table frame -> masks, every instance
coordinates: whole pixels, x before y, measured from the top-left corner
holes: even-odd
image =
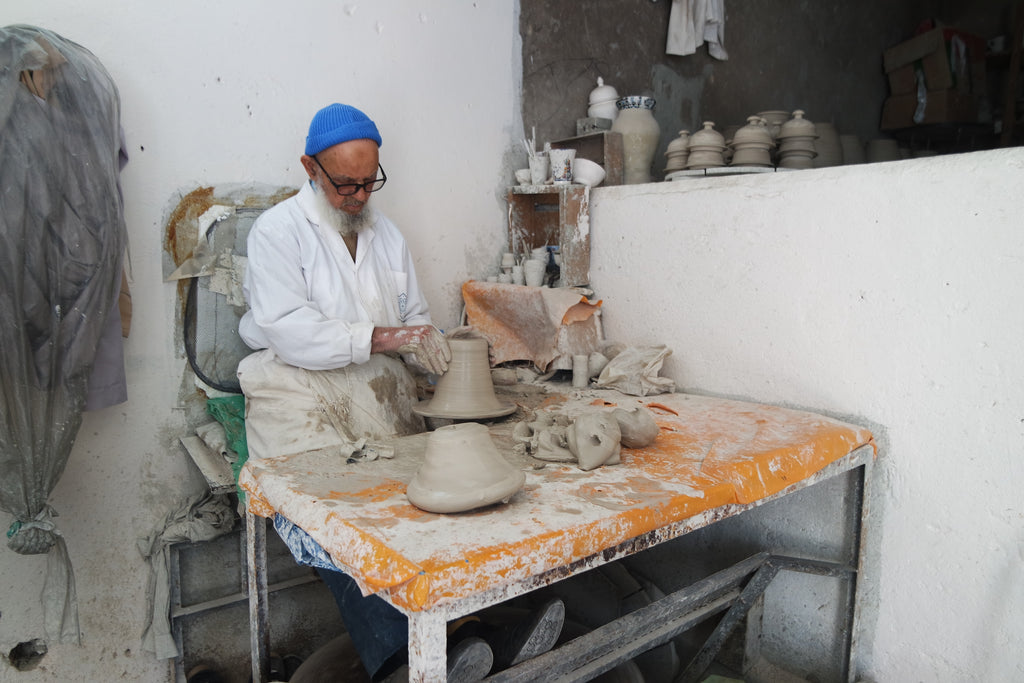
[[[794,570],[850,578],[845,609],[847,625],[844,635],[844,679],[854,681],[860,610],[856,586],[863,569],[874,445],[860,446],[814,474],[773,495],[746,505],[730,504],[714,508],[641,535],[590,556],[525,579],[457,599],[448,600],[421,611],[401,609],[409,618],[409,681],[416,683],[446,680],[446,627],[448,622],[673,539],[856,469],[852,503],[846,513],[853,536],[854,560],[851,566],[761,553],[736,564],[570,642],[549,653],[489,677],[487,681],[531,681],[542,673],[546,680],[586,681],[668,640],[715,614],[726,610],[726,616],[677,681],[698,680],[730,632],[779,570]],[[267,521],[246,509],[246,532],[253,681],[264,682],[269,674],[269,633],[265,535]],[[380,597],[389,600],[387,590]]]

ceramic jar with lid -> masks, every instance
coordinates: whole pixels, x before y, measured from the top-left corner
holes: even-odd
[[[589,107],[587,111],[587,117],[608,119],[613,121],[617,118],[618,110],[616,103],[619,98],[618,94],[615,88],[609,85],[604,84],[603,78],[598,77],[597,82],[597,86],[591,92],[589,96]]]
[[[785,168],[804,169],[813,167],[813,159],[816,155],[814,141],[817,137],[815,126],[813,122],[804,118],[804,110],[794,110],[792,118],[782,125],[779,135],[779,166]]]
[[[693,170],[725,166],[723,154],[726,146],[723,135],[714,129],[714,121],[704,121],[702,129],[694,133],[690,137],[689,154],[687,168]]]
[[[779,137],[783,138],[802,137],[817,137],[815,125],[813,122],[805,118],[805,111],[798,109],[793,112],[792,117],[783,124],[780,129]]]
[[[656,149],[660,139],[660,128],[653,115],[654,98],[643,96],[628,96],[617,99],[618,115],[612,125],[611,131],[623,134],[623,146],[624,184],[648,183],[652,181],[651,167]]]
[[[746,125],[737,130],[732,139],[733,154],[730,162],[731,166],[744,166],[765,167],[772,166],[771,155],[771,149],[774,144],[765,119],[757,115],[748,117]]]
[[[664,172],[666,175],[686,168],[687,161],[689,153],[689,130],[681,130],[676,138],[669,142],[665,153],[666,159],[666,165]]]

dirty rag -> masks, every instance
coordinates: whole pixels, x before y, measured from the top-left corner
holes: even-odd
[[[188,498],[181,507],[166,516],[163,527],[137,542],[137,547],[150,566],[148,589],[148,621],[142,636],[142,645],[145,650],[154,653],[158,659],[172,658],[180,655],[171,630],[170,617],[171,600],[170,591],[170,546],[179,542],[192,542],[212,540],[231,531],[234,527],[235,515],[226,495],[213,496],[207,491]]]
[[[707,42],[710,56],[723,61],[729,58],[724,46],[724,31],[725,15],[724,0],[673,0],[669,20],[666,53],[676,55],[690,55],[695,53],[697,48]]]
[[[619,352],[604,368],[594,383],[595,387],[614,389],[629,395],[640,396],[673,392],[676,386],[672,379],[658,376],[664,360],[671,354],[671,350],[663,345],[642,347],[628,347]]]

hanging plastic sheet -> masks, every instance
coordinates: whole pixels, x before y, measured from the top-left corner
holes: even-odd
[[[108,328],[120,335],[120,321],[110,325],[121,285],[121,258],[127,243],[118,179],[124,159],[120,130],[118,93],[113,80],[96,57],[81,46],[47,30],[28,26],[0,27],[0,190],[3,198],[0,219],[0,405],[0,507],[16,517],[8,531],[8,546],[22,554],[50,553],[43,602],[47,633],[64,641],[79,640],[73,571],[47,499],[62,473],[78,431],[100,342]]]

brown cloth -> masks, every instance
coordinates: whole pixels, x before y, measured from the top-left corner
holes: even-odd
[[[602,301],[590,302],[579,290],[572,288],[547,288],[488,282],[467,281],[462,288],[468,324],[489,340],[491,366],[510,361],[531,361],[543,372],[556,369],[572,369],[572,355],[587,354],[599,350],[602,337],[599,311]]]

